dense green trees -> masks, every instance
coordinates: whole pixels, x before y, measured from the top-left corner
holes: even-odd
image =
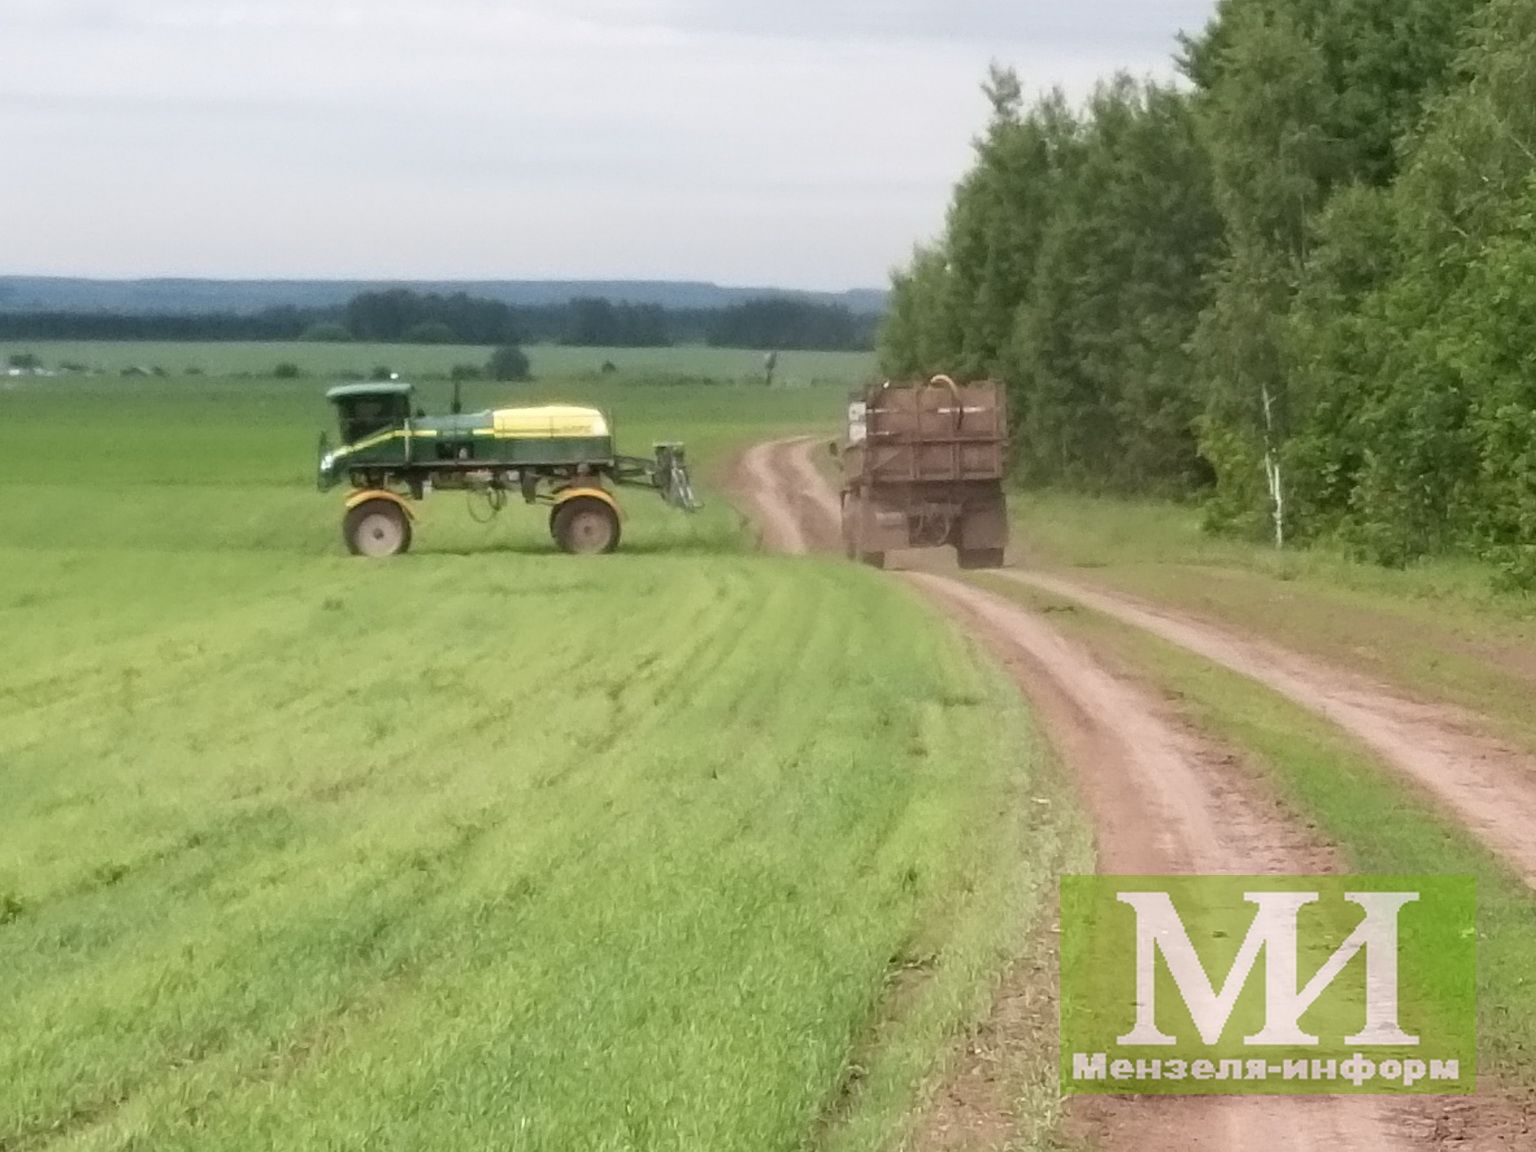
[[[403,333],[402,342],[417,345],[445,345],[459,343],[462,339],[453,327],[441,320],[429,320],[414,324]]]
[[[327,317],[309,311],[284,307],[264,310],[253,314],[216,313],[193,315],[161,314],[131,314],[107,312],[0,312],[0,339],[77,340],[218,341],[265,341],[301,339],[310,326]]]
[[[779,350],[839,350],[871,347],[874,338],[875,318],[856,316],[849,308],[785,296],[769,296],[721,309],[710,318],[706,330],[707,343],[715,347]]]
[[[1385,189],[1399,173],[1398,143],[1421,117],[1424,101],[1443,81],[1471,0],[1225,0],[1204,36],[1186,42],[1186,68],[1199,87],[1194,101],[1212,166],[1227,250],[1213,282],[1214,301],[1203,317],[1195,345],[1197,370],[1206,398],[1205,453],[1218,476],[1218,499],[1211,504],[1213,521],[1243,528],[1272,523],[1282,540],[1287,527],[1309,535],[1317,530],[1286,497],[1309,477],[1288,466],[1290,440],[1311,414],[1291,392],[1297,377],[1287,320],[1312,263],[1319,225],[1335,195],[1345,190],[1352,197],[1339,222],[1346,231],[1362,223],[1362,189]]]
[[[345,343],[353,341],[353,335],[345,325],[335,321],[323,321],[312,324],[304,330],[300,338],[306,342],[321,343]]]
[[[528,380],[531,375],[530,361],[521,348],[515,345],[505,345],[495,350],[489,360],[484,373],[491,379],[500,382],[520,382]],[[466,379],[469,374],[456,372],[456,379]]]
[[[345,307],[343,323],[356,339],[366,341],[481,344],[514,343],[522,339],[517,316],[509,305],[460,293],[449,295],[416,292],[404,289],[360,293]]]
[[[994,110],[972,170],[957,187],[945,234],[898,275],[881,351],[891,373],[951,370],[1005,374],[1015,404],[1020,475],[1030,481],[1129,491],[1203,492],[1213,527],[1293,540],[1335,539],[1388,564],[1452,550],[1494,558],[1513,579],[1536,582],[1536,68],[1536,7],[1527,0],[1223,0],[1211,25],[1181,49],[1189,85],[1177,89],[1113,80],[1079,111],[1053,95],[1026,109],[1011,75],[994,73],[987,86]]]
[[[658,305],[616,304],[604,298],[576,298],[568,306],[565,330],[560,339],[563,344],[580,347],[665,347],[673,343],[666,311]]]
[[[1536,582],[1536,226],[1536,70],[1536,8],[1521,0],[1492,0],[1480,8],[1445,90],[1432,96],[1415,134],[1405,140],[1399,177],[1380,192],[1337,199],[1320,221],[1318,254],[1305,275],[1290,329],[1298,385],[1310,400],[1292,449],[1298,459],[1331,463],[1327,485],[1307,478],[1299,493],[1317,531],[1336,533],[1383,562],[1400,563],[1430,552],[1469,549],[1496,561],[1522,584]],[[1363,250],[1354,233],[1367,235],[1373,250]]]

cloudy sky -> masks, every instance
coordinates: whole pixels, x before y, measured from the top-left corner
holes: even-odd
[[[825,288],[880,284],[917,239],[934,234],[986,109],[977,87],[991,59],[1017,66],[1030,90],[1061,84],[1076,95],[1116,68],[1166,77],[1175,31],[1202,27],[1215,0],[0,0],[0,272],[62,275],[467,278],[681,278]]]

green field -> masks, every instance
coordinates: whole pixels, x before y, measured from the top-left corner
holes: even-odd
[[[270,375],[279,364],[290,363],[313,376],[368,374],[381,365],[410,376],[447,376],[455,365],[485,366],[491,349],[475,346],[435,346],[394,344],[73,342],[0,342],[0,367],[14,354],[33,353],[50,369],[69,363],[109,374],[135,368],[181,376],[192,370],[213,376]],[[762,380],[764,368],[763,352],[698,346],[648,349],[606,349],[537,345],[526,348],[535,377],[558,379],[598,375],[606,363],[612,363],[621,376],[732,381]],[[776,378],[786,385],[832,384],[858,385],[875,373],[874,354],[837,352],[781,352]]]
[[[0,617],[6,652],[0,683],[0,1148],[768,1149],[888,1147],[957,1028],[986,1009],[991,982],[1040,914],[1054,870],[1086,849],[1067,805],[1020,802],[1060,793],[1013,688],[900,585],[844,564],[761,557],[716,492],[696,519],[631,494],[625,552],[587,562],[554,553],[540,512],[516,507],[488,528],[450,493],[425,504],[415,553],[383,564],[348,560],[337,536],[338,501],[312,490],[314,438],[328,418],[317,381],[94,379],[10,381],[0,397]],[[518,397],[591,401],[614,411],[624,447],[672,435],[690,441],[706,477],[732,446],[832,420],[844,390],[569,384],[532,386]],[[1021,1106],[1048,1118],[1055,1090],[1050,1087]],[[471,403],[504,398],[476,385]]]

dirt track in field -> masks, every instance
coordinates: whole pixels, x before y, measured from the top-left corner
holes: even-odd
[[[837,520],[840,514],[834,497],[816,471],[808,456],[817,443],[806,439],[760,444],[747,451],[730,473],[733,493],[759,530],[762,546],[769,551],[792,555],[834,548],[838,531]]]
[[[1023,607],[934,570],[903,575],[1003,661],[1037,710],[1053,745],[1075,778],[1095,826],[1102,869],[1111,874],[1314,874],[1332,870],[1332,854],[1262,789],[1236,756],[1180,723],[1148,690],[1109,671],[1092,653]],[[1479,1119],[1490,1110],[1478,1105],[1366,1098],[1214,1098],[1077,1100],[1069,1111],[1070,1134],[1111,1152],[1320,1152],[1324,1149],[1515,1149],[1524,1136],[1502,1137]],[[801,440],[759,446],[733,471],[737,499],[760,526],[766,547],[796,553],[837,548],[838,500],[810,460],[818,442]],[[1002,1148],[1011,1132],[1010,1101],[1000,1097],[997,1061],[1006,1058],[1007,1039],[996,1037],[1020,1002],[1040,999],[1041,990],[1004,986],[984,1045],[973,1044],[922,1119],[914,1147],[922,1149]],[[1039,974],[1022,970],[1011,981],[1042,983]]]
[[[1413,701],[1363,677],[1257,639],[1238,636],[1219,627],[1055,576],[1008,570],[1004,576],[1072,601],[1144,630],[1261,683],[1346,730],[1421,787],[1536,887],[1536,763],[1526,754],[1479,733],[1476,719],[1455,708]]]

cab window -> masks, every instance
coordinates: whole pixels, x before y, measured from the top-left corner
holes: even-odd
[[[340,403],[341,433],[346,443],[354,444],[379,432],[403,426],[409,414],[409,399],[402,396],[360,396],[348,398]]]

